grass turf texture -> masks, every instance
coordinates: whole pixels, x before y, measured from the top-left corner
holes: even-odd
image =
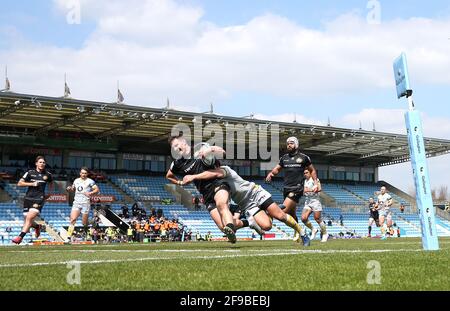
[[[450,250],[450,238],[440,238],[440,250],[431,252],[422,251],[421,240],[416,238],[393,238],[386,241],[376,239],[332,240],[325,244],[315,241],[307,248],[290,241],[239,241],[234,245],[224,242],[162,243],[144,244],[33,246],[0,247],[0,290],[165,290],[169,291],[184,290],[225,290],[230,291],[253,290],[392,290],[450,290],[449,266]],[[367,265],[372,259],[380,263],[381,284],[368,284],[367,277],[372,268]],[[67,284],[67,276],[74,266],[67,266],[69,261],[80,261],[80,284]]]

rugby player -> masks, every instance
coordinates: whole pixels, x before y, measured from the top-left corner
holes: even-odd
[[[235,233],[237,229],[245,225],[241,220],[234,218],[229,208],[229,185],[222,180],[199,180],[194,182],[195,186],[203,196],[205,205],[212,207],[208,210],[211,217],[215,222],[219,229],[223,231],[231,243],[236,243],[236,237]],[[172,149],[172,154],[175,158],[166,174],[166,178],[173,183],[181,186],[184,185],[183,181],[178,179],[176,175],[182,176],[189,175],[198,174],[208,170],[216,168],[221,164],[215,157],[211,164],[203,159],[208,153],[217,154],[224,154],[224,149],[213,145],[206,150],[199,150],[199,158],[192,158],[190,146],[182,135],[178,135],[169,137],[169,143]]]
[[[376,204],[372,196],[369,199],[369,214],[368,233],[368,237],[371,237],[372,225],[375,223],[376,226],[379,227],[379,213],[377,209],[376,208]]]
[[[37,216],[39,216],[45,202],[45,191],[47,184],[53,181],[52,174],[46,170],[46,164],[44,156],[38,156],[35,161],[36,168],[32,170],[28,170],[19,181],[17,185],[20,187],[28,187],[26,194],[24,198],[23,207],[24,224],[21,233],[16,237],[12,239],[12,242],[16,244],[20,244],[25,236],[29,231],[32,226],[35,230],[35,237],[37,238],[40,236],[41,226],[34,221]]]
[[[392,215],[390,210],[390,206],[393,204],[392,197],[386,192],[386,188],[387,187],[383,186],[380,189],[380,193],[378,196],[376,206],[377,209],[379,214],[379,224],[381,228],[381,231],[382,235],[381,239],[384,240],[386,239],[386,234],[388,230],[388,228],[392,226]]]
[[[67,191],[75,191],[75,194],[70,217],[70,225],[68,229],[68,237],[70,238],[73,233],[75,224],[81,212],[82,216],[82,222],[84,229],[85,234],[87,234],[88,229],[89,213],[91,204],[90,200],[91,196],[96,194],[100,191],[94,180],[88,177],[89,171],[88,167],[82,167],[79,174],[81,176],[75,180],[72,185],[66,188]]]
[[[301,238],[305,247],[310,245],[309,237],[305,234],[305,230],[297,223],[293,217],[283,211],[273,200],[271,194],[262,187],[252,182],[245,180],[232,169],[227,166],[221,166],[220,168],[203,172],[195,175],[185,175],[182,181],[186,184],[197,181],[221,179],[225,181],[230,187],[230,193],[233,200],[245,214],[247,218],[253,217],[256,222],[263,230],[267,231],[272,228],[272,217],[284,223],[295,230]],[[213,206],[208,208],[215,208]]]
[[[305,169],[308,169],[314,182],[314,192],[318,192],[317,181],[317,173],[309,157],[299,151],[299,143],[297,137],[289,137],[287,140],[287,148],[288,152],[281,157],[278,165],[267,175],[266,180],[267,182],[271,182],[272,178],[279,173],[283,168],[285,171],[283,196],[284,194],[284,212],[291,215],[298,223],[298,219],[296,213],[296,209],[300,199],[303,195],[304,179],[303,173]],[[294,240],[299,240],[300,237],[296,231],[294,235]]]
[[[302,221],[307,227],[311,229],[312,233],[310,239],[314,240],[316,235],[318,231],[311,223],[308,218],[314,212],[314,218],[320,228],[321,234],[321,242],[327,242],[328,236],[326,225],[322,218],[322,206],[319,197],[319,192],[321,191],[321,187],[320,180],[314,181],[309,170],[305,168],[304,173],[305,180],[304,184],[304,188],[305,202],[301,217]]]

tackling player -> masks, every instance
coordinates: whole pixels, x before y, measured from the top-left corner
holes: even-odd
[[[224,180],[230,187],[230,193],[233,200],[245,214],[248,218],[253,217],[258,225],[266,232],[272,228],[272,217],[284,223],[295,230],[302,239],[304,246],[309,246],[309,238],[305,233],[304,229],[297,223],[293,217],[286,213],[274,202],[270,193],[260,186],[252,182],[245,180],[232,169],[227,166],[223,166],[214,170],[209,170],[196,175],[186,175],[183,179],[183,183],[189,183],[193,181],[210,180],[220,178]],[[208,208],[214,208],[213,205]]]

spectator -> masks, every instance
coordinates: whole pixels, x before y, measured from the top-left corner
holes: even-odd
[[[400,206],[400,208],[399,208],[402,214],[403,212],[404,214],[405,207],[404,203],[401,203]]]
[[[125,204],[120,208],[122,209],[122,213],[123,217],[124,218],[128,219],[129,217],[129,210],[127,204]]]
[[[201,235],[199,231],[197,231],[196,236],[196,241],[204,241],[205,240]]]
[[[129,243],[133,241],[133,229],[131,225],[127,230],[127,240]]]
[[[200,200],[198,196],[195,196],[194,199],[194,204],[195,210],[200,210],[200,204],[199,206]]]
[[[330,218],[327,223],[328,226],[332,226],[332,222]]]
[[[154,207],[153,206],[150,210],[150,217],[156,217],[156,211]]]
[[[191,241],[192,239],[192,231],[190,229],[186,232],[185,236],[185,240],[187,241]]]
[[[144,225],[141,224],[140,226],[139,233],[139,242],[142,243],[143,243],[145,235]]]
[[[343,216],[341,213],[339,218],[340,222],[340,225],[343,226],[344,226],[343,217]]]
[[[132,216],[134,217],[138,217],[138,209],[139,211],[138,206],[136,201],[132,206]]]
[[[99,233],[97,228],[96,227],[93,231],[93,235],[92,233],[93,237],[94,243],[97,244],[99,239]]]

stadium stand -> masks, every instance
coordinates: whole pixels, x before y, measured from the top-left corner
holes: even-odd
[[[112,183],[117,186],[130,196],[136,201],[140,200],[145,201],[160,201],[164,199],[168,199],[175,200],[173,196],[164,189],[164,187],[167,183],[167,180],[162,176],[148,176],[148,177],[133,175],[128,175],[120,176],[110,175],[109,178]]]
[[[166,217],[170,219],[177,219],[182,226],[194,236],[198,232],[202,237],[210,233],[214,239],[223,239],[223,235],[202,205],[202,210],[193,210],[175,203],[175,197],[164,188],[168,183],[164,176],[116,175],[112,174],[98,183],[102,194],[115,196],[117,203],[111,205],[111,209],[118,215],[122,213],[123,196],[118,189],[122,191],[134,200],[152,203],[151,207],[156,210],[161,209]],[[355,183],[349,184],[322,182],[323,192],[336,201],[338,207],[324,207],[323,216],[325,221],[328,225],[327,230],[331,237],[363,237],[367,235],[367,229],[368,215],[365,209],[369,197],[375,197],[380,188],[380,184]],[[0,233],[3,237],[3,243],[9,244],[12,238],[20,232],[22,224],[21,208],[18,202],[25,194],[27,188],[17,187],[16,181],[3,179],[0,185],[14,201],[0,204]],[[397,208],[398,203],[404,203],[407,207],[411,204],[398,195],[391,193],[395,203],[391,210],[393,214],[393,221],[400,230],[401,236],[412,237],[421,237],[419,216],[407,208],[403,213]],[[41,217],[47,224],[58,232],[69,225],[70,206],[66,203],[47,203],[43,209]],[[272,194],[275,201],[281,205],[283,201],[283,182],[278,179],[266,184],[262,178],[249,178],[249,180],[261,185]],[[266,233],[266,238],[275,239],[291,239],[293,235],[293,230],[281,222],[274,220],[272,230]],[[450,221],[437,216],[437,228],[439,236],[450,236]],[[260,238],[251,228],[245,228],[237,231],[237,237],[243,239]],[[66,192],[56,183],[48,189],[48,194],[58,194]],[[193,185],[182,187],[194,196],[201,196]],[[52,237],[44,231],[39,239],[52,241]],[[340,206],[361,206],[358,211]],[[160,204],[163,199],[167,199],[173,204]],[[299,219],[303,202],[300,201],[298,212]],[[27,238],[29,242],[35,240],[31,233]],[[75,226],[82,226],[80,217]],[[377,236],[379,229],[374,228],[373,234]],[[313,226],[318,227],[313,219]],[[94,215],[90,212],[90,219]],[[343,224],[339,223],[342,217]],[[147,208],[147,216],[150,213]]]

